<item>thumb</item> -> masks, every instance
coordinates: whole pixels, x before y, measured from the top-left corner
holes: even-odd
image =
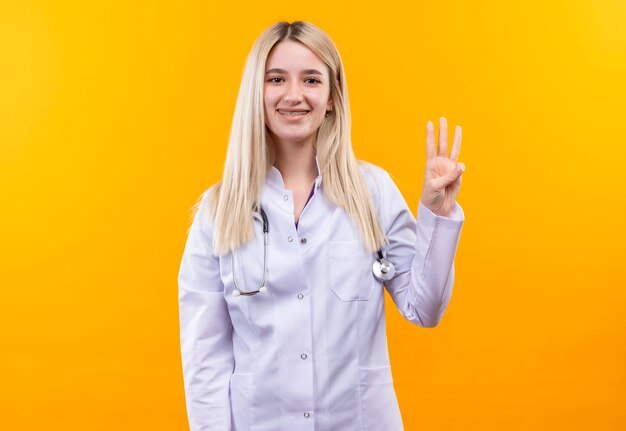
[[[447,174],[437,178],[433,180],[433,187],[438,190],[442,189],[446,187],[457,180],[464,171],[465,169],[465,165],[459,161],[452,170]]]

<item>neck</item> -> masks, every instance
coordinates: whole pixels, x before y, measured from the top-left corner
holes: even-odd
[[[305,144],[276,145],[275,157],[276,156],[274,165],[280,171],[286,188],[296,187],[300,185],[308,185],[312,183],[318,175],[318,171],[313,148],[312,142]]]

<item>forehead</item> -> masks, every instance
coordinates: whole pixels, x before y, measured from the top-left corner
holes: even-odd
[[[272,49],[266,61],[266,70],[273,68],[279,68],[294,72],[300,70],[315,68],[326,73],[325,65],[318,56],[314,54],[311,50],[302,44],[291,40],[284,40],[275,45]]]

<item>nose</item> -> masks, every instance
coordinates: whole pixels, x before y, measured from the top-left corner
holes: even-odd
[[[297,81],[293,80],[288,86],[285,94],[283,98],[285,102],[294,104],[298,103],[302,101],[302,96],[301,89]]]

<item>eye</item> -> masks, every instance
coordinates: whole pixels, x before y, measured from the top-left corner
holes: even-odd
[[[317,83],[321,83],[321,81],[315,78],[306,78],[306,81],[314,81],[312,82],[308,82],[312,84]]]
[[[269,79],[268,80],[267,82],[275,83],[279,82],[274,80],[281,80],[284,78],[280,77],[273,77]]]

